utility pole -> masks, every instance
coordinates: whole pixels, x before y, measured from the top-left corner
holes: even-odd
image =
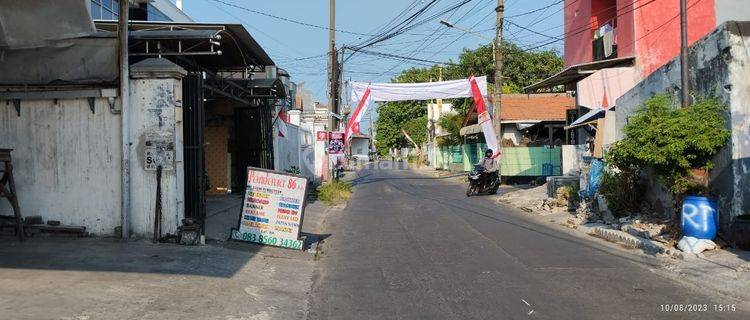
[[[329,0],[329,78],[328,76],[329,84],[329,101],[328,105],[329,115],[329,131],[335,131],[337,127],[337,122],[333,114],[339,112],[335,106],[337,100],[336,93],[336,69],[337,60],[335,46],[335,0]]]
[[[501,135],[501,110],[502,88],[503,81],[502,70],[503,65],[502,54],[503,16],[504,9],[503,0],[497,0],[497,6],[495,9],[497,15],[496,20],[496,34],[493,49],[494,65],[495,69],[494,78],[493,107],[493,124],[494,130],[497,136],[498,148],[501,148],[502,144]],[[500,150],[492,150],[496,152]]]
[[[680,60],[681,70],[681,87],[682,107],[684,108],[689,106],[689,81],[688,58],[687,22],[687,9],[686,0],[680,0],[680,11],[681,33],[681,56]]]
[[[121,169],[121,236],[124,240],[130,236],[130,210],[131,206],[130,189],[130,160],[131,148],[130,129],[129,80],[128,38],[129,0],[119,0],[119,7],[118,31],[119,53],[120,98],[121,104],[120,110],[121,122],[121,146],[122,150]]]

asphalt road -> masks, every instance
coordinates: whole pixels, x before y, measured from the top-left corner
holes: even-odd
[[[464,185],[453,179],[428,177],[413,171],[398,169],[383,169],[373,165],[359,173],[354,194],[343,214],[328,221],[333,234],[325,241],[312,291],[309,318],[314,319],[692,319],[749,319],[743,304],[734,312],[716,312],[714,304],[737,303],[664,277],[647,265],[625,255],[610,253],[614,249],[535,222],[517,211],[497,204],[489,197],[464,197]],[[663,305],[682,305],[687,309],[690,303],[701,309],[706,305],[707,311],[663,312]]]

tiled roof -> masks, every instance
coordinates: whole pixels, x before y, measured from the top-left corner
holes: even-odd
[[[563,92],[558,94],[505,94],[502,96],[501,121],[531,120],[556,121],[566,121],[566,110],[575,108],[575,99]]]

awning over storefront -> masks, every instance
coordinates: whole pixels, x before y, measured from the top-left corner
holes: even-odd
[[[501,124],[514,124],[518,130],[524,130],[543,122],[542,120],[513,120],[509,121],[502,121]],[[478,124],[469,125],[461,128],[460,135],[462,136],[482,133],[482,127]]]
[[[147,22],[131,21],[129,25],[131,30],[130,35],[130,54],[135,57],[172,56],[189,56],[192,63],[215,72],[232,70],[251,69],[262,72],[264,66],[274,66],[274,62],[241,24],[180,23],[174,22]],[[117,21],[96,21],[96,28],[101,31],[116,32],[117,28]]]
[[[477,124],[473,124],[473,125],[466,126],[461,128],[460,131],[460,135],[463,136],[474,134],[482,133],[482,130],[481,125]]]
[[[591,110],[587,113],[580,117],[572,123],[563,129],[567,130],[583,126],[604,116],[606,111],[614,109],[614,106],[609,108],[599,109],[595,109]]]
[[[532,85],[525,87],[524,91],[528,93],[545,88],[551,88],[562,85],[567,85],[572,84],[585,78],[597,71],[604,68],[623,66],[633,66],[636,57],[626,57],[604,60],[581,64],[571,66],[550,77]]]

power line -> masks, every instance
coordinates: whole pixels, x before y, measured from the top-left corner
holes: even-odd
[[[400,34],[404,32],[411,22],[423,14],[438,1],[436,0],[431,0],[431,1],[411,15],[402,21],[398,23],[392,27],[388,28],[386,27],[384,31],[377,34],[353,47],[358,47],[363,48],[388,39]]]
[[[283,21],[295,24],[328,31],[332,29],[331,28],[323,26],[295,20],[259,11],[240,6],[238,5],[221,0],[209,0],[212,1],[217,2],[225,5],[231,7],[245,11],[261,15]],[[348,31],[337,28],[333,31],[341,33],[357,35],[366,36],[373,36],[369,34],[349,31]]]
[[[518,14],[505,17],[504,19],[509,19],[528,15],[541,11],[545,10],[551,7],[561,3],[565,1],[564,0],[560,0],[558,1],[553,3],[549,5],[536,9],[526,12]]]
[[[311,56],[304,57],[298,58],[293,58],[287,60],[289,61],[299,61],[308,60],[312,59],[317,58],[328,56],[328,53],[321,53],[323,54],[319,54]]]
[[[368,47],[380,42],[384,41],[404,33],[405,32],[432,21],[438,17],[457,9],[469,2],[474,0],[464,0],[437,13],[413,23],[412,22],[427,11],[437,0],[432,0],[431,2],[414,14],[402,22],[397,25],[397,29],[380,37],[359,45],[353,46],[359,49]]]
[[[372,51],[360,49],[357,52],[365,54],[388,58],[400,60],[419,62],[447,65],[458,65],[450,62],[441,62],[432,60],[413,58],[414,57],[403,56],[392,54]]]
[[[419,45],[413,50],[408,54],[411,59],[414,55],[424,47],[426,42],[431,38],[433,38],[440,29],[437,29],[429,36]],[[473,11],[475,10],[480,3],[478,1],[475,5],[468,10],[460,17],[455,21],[459,22],[465,18]],[[448,29],[443,29],[442,33],[438,36],[433,39],[430,43],[425,46],[429,47],[437,40],[448,32]],[[397,67],[401,65],[401,63],[398,63],[381,74],[381,76],[391,71]],[[445,50],[447,48],[443,48],[443,49],[433,54],[430,58]],[[450,14],[449,18],[453,16],[457,12],[454,8],[454,11]],[[460,3],[457,9],[464,4],[469,1],[463,2],[465,3]]]
[[[511,25],[513,25],[523,30],[525,30],[538,35],[546,37],[551,39],[562,40],[561,38],[553,36],[548,35],[534,30],[527,27],[522,26],[510,20],[505,21],[507,22]]]

